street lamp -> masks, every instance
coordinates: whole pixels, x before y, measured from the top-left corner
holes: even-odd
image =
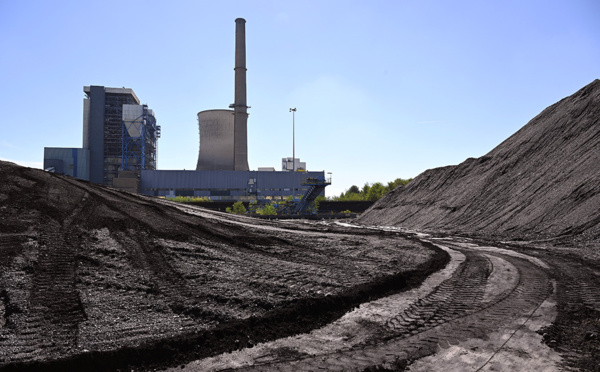
[[[292,179],[293,183],[292,188],[292,201],[294,201],[295,197],[295,180],[296,176],[295,174],[296,170],[295,157],[295,113],[297,109],[295,108],[290,108],[288,112],[292,112],[293,116],[293,155],[292,159],[293,165],[293,172]]]
[[[298,110],[295,108],[290,108],[289,111],[293,113],[293,159],[292,157],[293,165],[293,169],[294,173],[296,171],[295,162],[295,112]]]

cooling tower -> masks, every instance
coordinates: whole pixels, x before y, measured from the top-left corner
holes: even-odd
[[[228,106],[234,110],[206,110],[198,113],[198,120],[200,136],[200,148],[196,170],[225,170],[248,171],[247,130],[247,123],[246,82],[245,21],[242,17],[235,20],[236,24],[235,55],[235,94],[234,103]]]
[[[200,149],[196,170],[238,170],[245,171],[249,170],[248,163],[248,107],[246,103],[246,19],[238,18],[235,23],[235,102],[228,106],[234,110],[206,110],[198,113],[198,124],[200,131]]]
[[[200,150],[196,170],[235,170],[234,163],[234,110],[206,110],[198,113],[198,119],[200,139]]]

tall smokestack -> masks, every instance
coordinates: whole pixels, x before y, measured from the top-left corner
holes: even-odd
[[[245,35],[245,19],[241,18],[236,18],[235,67],[235,98],[233,106],[234,110],[234,170],[249,170],[248,162],[247,141],[247,117],[248,119],[246,96],[246,58]]]

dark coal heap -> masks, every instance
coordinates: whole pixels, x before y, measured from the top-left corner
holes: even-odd
[[[129,193],[64,176],[0,161],[0,371],[92,371],[147,370],[177,366],[187,362],[319,328],[364,302],[415,286],[448,263],[448,255],[436,247],[392,234],[330,226],[302,224],[283,224],[213,211],[198,207]]]
[[[367,224],[392,225],[415,229],[519,240],[551,240],[574,243],[597,244],[600,239],[600,80],[596,80],[574,94],[548,107],[526,125],[486,155],[476,159],[470,158],[458,165],[427,170],[406,186],[389,193],[361,216],[359,222]]]

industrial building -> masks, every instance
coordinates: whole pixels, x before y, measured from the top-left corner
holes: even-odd
[[[234,103],[227,109],[214,109],[201,111],[197,114],[199,133],[199,152],[196,171],[174,170],[157,170],[157,141],[161,133],[161,127],[157,125],[153,110],[142,104],[131,88],[110,88],[102,86],[84,86],[85,97],[83,107],[83,148],[57,148],[45,147],[44,152],[44,169],[97,183],[147,195],[164,197],[187,196],[207,197],[213,200],[283,200],[291,196],[298,197],[307,193],[323,193],[322,185],[306,184],[307,179],[322,180],[321,184],[328,184],[324,176],[324,171],[306,172],[306,164],[297,159],[283,158],[281,173],[270,167],[251,172],[248,161],[247,126],[246,77],[245,20],[239,17],[236,22],[235,51],[235,86]]]
[[[302,171],[300,172],[306,171],[306,162],[301,162],[299,158],[285,157],[287,158],[282,158],[282,171],[290,172],[295,171]]]
[[[212,200],[230,201],[239,200],[283,200],[292,195],[301,196],[308,190],[309,186],[303,184],[307,178],[324,179],[324,172],[284,172],[262,171],[195,171],[173,170],[147,170],[141,172],[141,181],[140,192],[145,195],[166,197],[185,196],[207,197]]]
[[[89,148],[67,148],[45,147],[44,150],[44,159],[43,166],[45,170],[60,174],[64,174],[76,178],[85,180],[89,180],[89,172],[90,168],[89,163]]]
[[[86,95],[83,101],[83,139],[82,148],[59,148],[45,147],[44,152],[44,169],[101,184],[114,186],[120,172],[127,171],[131,179],[127,188],[137,188],[135,179],[141,170],[156,169],[157,147],[157,140],[160,136],[160,126],[156,125],[156,119],[153,111],[146,105],[142,105],[132,89],[126,88],[113,88],[101,86],[84,86],[83,90]]]
[[[118,177],[119,170],[138,171],[142,169],[156,169],[156,148],[157,140],[160,136],[160,127],[156,125],[156,121],[153,111],[148,109],[147,105],[142,105],[132,89],[124,88],[108,88],[101,86],[87,86],[83,88],[87,96],[84,100],[83,133],[83,148],[90,148],[90,181],[96,183],[112,186],[114,178]]]

